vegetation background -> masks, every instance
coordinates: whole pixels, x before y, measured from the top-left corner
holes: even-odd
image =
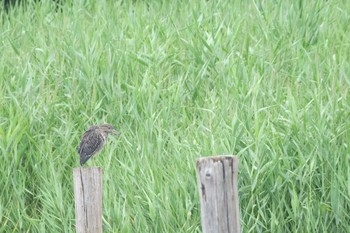
[[[82,132],[93,124],[109,122],[122,132],[122,136],[111,140],[94,162],[104,168],[103,225],[105,232],[200,232],[199,204],[195,172],[195,162],[198,157],[225,154],[236,154],[240,159],[239,188],[242,232],[348,232],[350,228],[350,77],[350,0],[320,1],[261,1],[200,0],[196,1],[121,1],[94,0],[63,1],[59,8],[48,0],[38,2],[30,2],[1,12],[0,37],[0,232],[75,232],[75,226],[72,169],[80,165],[76,149]]]

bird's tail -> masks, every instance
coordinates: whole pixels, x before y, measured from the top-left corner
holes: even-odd
[[[81,167],[84,163],[87,163],[85,162],[91,158],[88,156],[80,156],[80,163]]]

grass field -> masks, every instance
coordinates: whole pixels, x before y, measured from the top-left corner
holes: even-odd
[[[104,232],[201,232],[195,165],[197,157],[235,153],[240,159],[239,190],[242,232],[348,232],[350,228],[350,58],[350,1],[231,1],[227,0],[207,1],[91,1],[64,1],[62,10],[57,10],[48,0],[12,9],[6,14],[1,12],[0,39],[0,232],[75,232],[72,168],[79,166],[79,157],[76,151],[81,135],[90,125],[105,122],[113,124],[123,135],[118,138],[112,138],[94,163],[104,168],[103,219]]]

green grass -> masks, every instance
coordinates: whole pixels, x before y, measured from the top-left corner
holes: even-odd
[[[200,232],[199,200],[195,172],[195,161],[198,157],[225,154],[236,154],[240,159],[239,188],[241,221],[243,232],[347,232],[350,228],[350,56],[350,5],[349,1],[207,1],[108,1],[64,1],[61,11],[56,11],[48,0],[38,4],[26,4],[1,15],[0,34],[0,232],[75,232],[75,223],[72,169],[80,164],[76,150],[82,133],[92,124],[107,122],[113,124],[123,135],[119,138],[112,138],[95,162],[104,169],[103,224],[104,232]]]

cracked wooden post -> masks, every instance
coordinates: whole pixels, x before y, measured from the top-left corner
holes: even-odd
[[[233,156],[219,156],[217,157],[205,157],[197,159],[196,168],[200,197],[201,215],[202,229],[203,233],[240,233],[239,203],[238,196],[237,176],[238,170],[238,159]]]
[[[73,168],[74,190],[75,203],[76,225],[76,233],[102,233],[102,169],[97,167],[91,167],[89,168]]]

